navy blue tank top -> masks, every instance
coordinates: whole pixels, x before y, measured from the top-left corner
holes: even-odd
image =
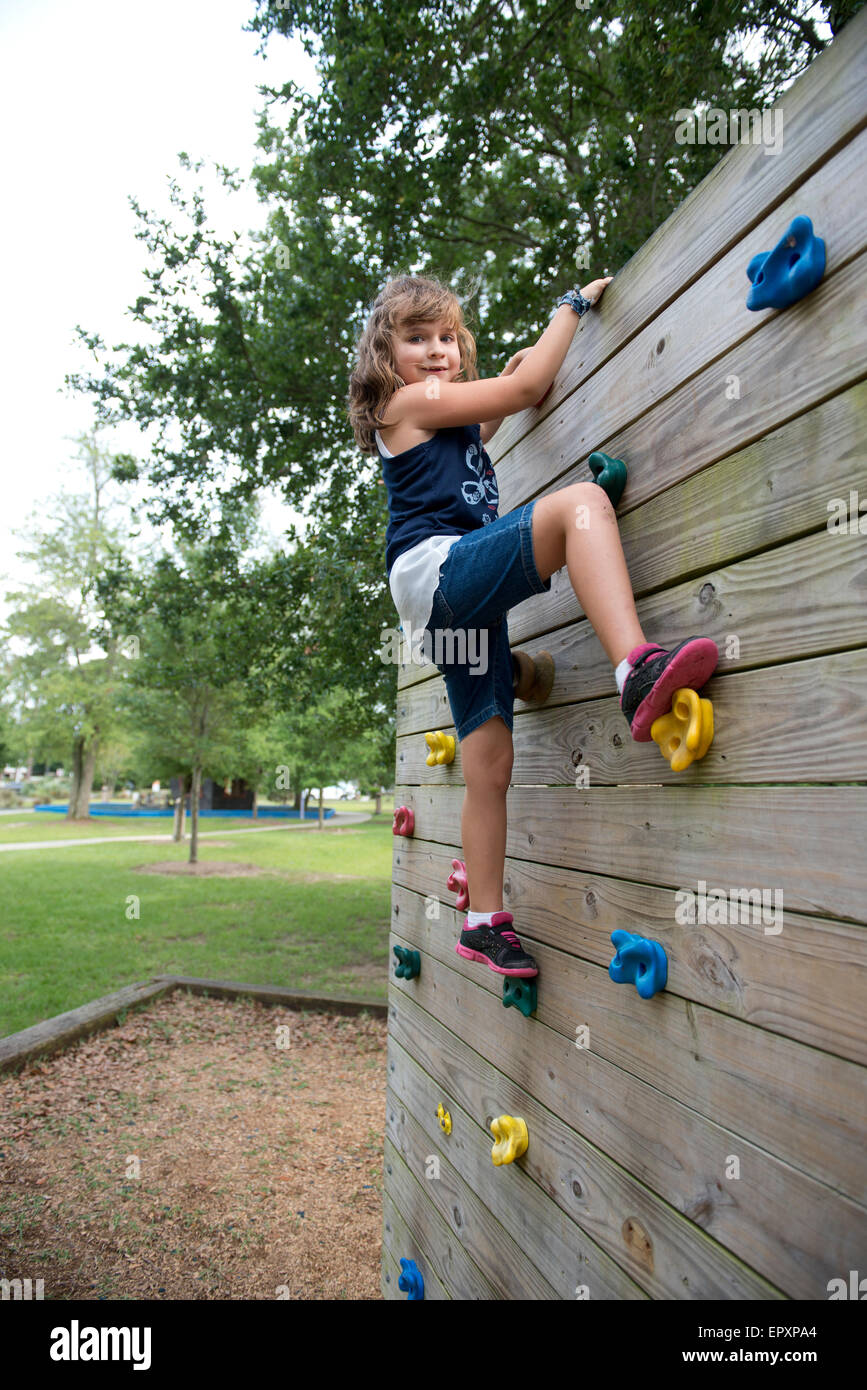
[[[425,539],[438,534],[463,534],[488,524],[498,517],[498,487],[492,464],[480,438],[481,428],[479,423],[437,430],[430,440],[418,444],[391,458],[380,457],[388,498],[390,520],[386,534],[386,568],[388,576],[399,555]]]

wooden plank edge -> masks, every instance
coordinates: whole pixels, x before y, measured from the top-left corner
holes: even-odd
[[[194,993],[226,998],[249,997],[266,1004],[279,1004],[289,1007],[351,1015],[369,1011],[382,1018],[387,1018],[388,1002],[383,999],[358,998],[354,996],[322,994],[276,986],[264,986],[246,983],[211,979],[203,977],[169,976],[155,976],[155,980],[173,980],[173,986],[187,989]]]
[[[27,1062],[62,1049],[72,1042],[114,1024],[121,1013],[141,1006],[178,988],[184,988],[193,993],[226,998],[249,997],[266,1004],[281,1004],[287,1007],[352,1015],[368,1011],[381,1018],[387,1018],[388,1004],[384,1001],[337,995],[323,995],[273,986],[265,986],[195,977],[163,975],[154,977],[148,982],[138,982],[0,1039],[0,1074],[17,1070]]]
[[[52,1053],[65,1047],[70,1043],[115,1023],[120,1014],[168,993],[175,987],[171,977],[161,977],[148,982],[139,982],[99,998],[75,1009],[60,1014],[0,1039],[0,1074],[17,1070],[26,1062]]]

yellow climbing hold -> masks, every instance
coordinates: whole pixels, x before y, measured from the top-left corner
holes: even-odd
[[[433,766],[453,763],[455,753],[455,737],[440,731],[425,733],[425,738],[430,750],[426,758],[427,766]]]
[[[503,1115],[492,1120],[490,1126],[492,1133],[497,1141],[492,1149],[492,1161],[497,1166],[514,1161],[526,1151],[528,1146],[528,1130],[524,1119]]]
[[[446,1134],[450,1134],[452,1129],[452,1122],[449,1112],[444,1109],[441,1101],[436,1112],[441,1127]]]
[[[690,688],[679,688],[674,694],[670,713],[661,716],[654,721],[651,727],[651,736],[675,773],[684,770],[694,761],[703,758],[710,747],[714,732],[712,703]]]

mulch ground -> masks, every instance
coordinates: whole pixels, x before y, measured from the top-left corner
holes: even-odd
[[[386,1080],[386,1019],[303,1013],[253,1002],[187,995],[178,990],[115,1026],[0,1081],[0,1278],[44,1279],[44,1299],[271,1300],[380,1299],[381,1193]]]

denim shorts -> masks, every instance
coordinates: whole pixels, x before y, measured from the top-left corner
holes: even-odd
[[[451,547],[439,571],[439,585],[434,594],[432,611],[426,630],[431,635],[431,656],[444,681],[459,742],[483,722],[500,715],[511,732],[513,725],[513,674],[506,612],[531,596],[551,590],[551,578],[542,581],[535,563],[532,540],[533,500],[488,524],[462,536]]]

